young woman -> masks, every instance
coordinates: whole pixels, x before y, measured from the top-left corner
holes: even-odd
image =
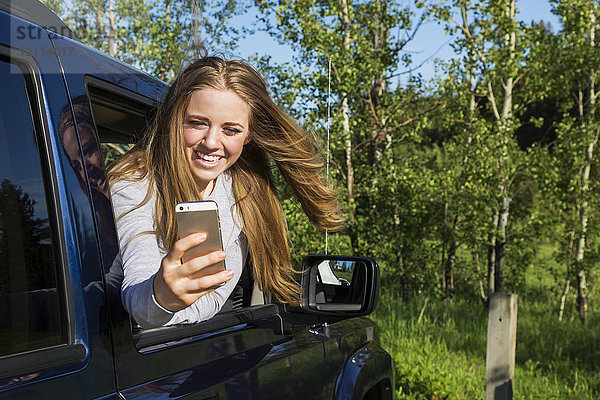
[[[282,302],[297,303],[301,291],[293,276],[285,222],[271,172],[271,159],[276,164],[311,222],[321,229],[336,230],[342,221],[336,212],[337,194],[322,183],[319,175],[323,164],[312,140],[294,121],[274,104],[260,75],[245,62],[224,60],[216,57],[205,57],[191,64],[175,79],[151,127],[139,143],[109,168],[113,206],[116,218],[124,270],[122,297],[126,309],[141,327],[151,327],[206,320],[219,311],[237,284],[249,252],[252,260],[254,279],[262,290]],[[209,199],[218,202],[224,251],[210,253],[181,264],[183,252],[207,239],[202,232],[178,239],[174,206],[179,202]],[[227,270],[210,274],[203,269],[226,259]]]

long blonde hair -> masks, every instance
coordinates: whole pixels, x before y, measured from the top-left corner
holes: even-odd
[[[183,132],[184,113],[194,92],[206,88],[224,91],[233,91],[249,105],[249,133],[252,141],[245,145],[241,156],[226,172],[231,176],[238,213],[243,223],[243,231],[247,237],[254,268],[254,278],[264,292],[274,295],[279,301],[298,304],[301,289],[293,278],[294,269],[291,265],[287,228],[271,171],[270,160],[273,160],[311,222],[320,229],[339,230],[342,220],[337,211],[337,193],[322,182],[319,174],[323,167],[322,158],[315,141],[290,117],[274,104],[260,75],[247,63],[237,60],[227,61],[217,57],[205,57],[190,65],[176,78],[159,110],[152,126],[132,149],[109,167],[108,174],[111,185],[121,180],[148,180],[150,189],[140,206],[148,202],[152,193],[156,193],[155,231],[166,249],[170,249],[178,237],[174,207],[178,202],[198,200],[202,197],[186,160],[184,151]]]

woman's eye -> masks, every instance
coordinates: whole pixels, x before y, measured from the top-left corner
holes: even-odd
[[[187,120],[186,123],[191,126],[194,127],[202,126],[206,126],[207,125],[206,121],[198,120]]]
[[[228,127],[224,129],[226,134],[232,136],[240,133],[241,131],[241,130],[234,128]]]

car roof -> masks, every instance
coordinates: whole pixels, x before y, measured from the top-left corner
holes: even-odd
[[[90,61],[95,60],[87,65],[87,72],[94,74],[110,82],[112,77],[119,80],[119,85],[159,102],[163,99],[169,86],[168,84],[131,65],[123,62],[79,41],[71,29],[45,5],[37,0],[0,0],[0,11],[34,24],[47,31],[53,40],[67,39],[76,41],[80,54],[86,54]],[[127,75],[128,79],[123,80],[119,73]],[[101,64],[105,64],[104,71],[97,67]],[[111,71],[111,74],[103,74],[107,71]]]
[[[45,29],[50,30],[71,38],[76,39],[76,37],[71,29],[57,16],[46,6],[38,0],[0,0],[0,10],[4,11],[10,14],[40,26]]]

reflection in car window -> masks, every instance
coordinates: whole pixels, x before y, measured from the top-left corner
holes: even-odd
[[[10,64],[0,59],[0,85],[5,95],[0,97],[0,356],[23,352],[60,344],[66,342],[66,331],[64,327],[56,259],[53,253],[53,242],[39,153],[36,141],[34,125],[24,75],[15,64]]]

